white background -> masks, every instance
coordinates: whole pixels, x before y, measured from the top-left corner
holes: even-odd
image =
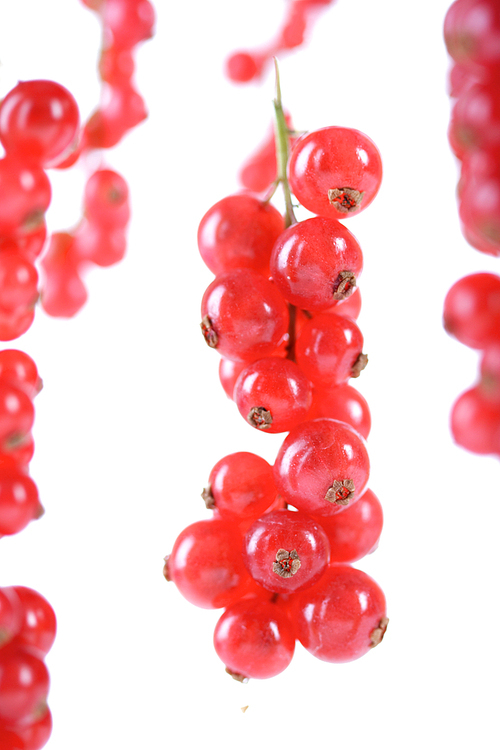
[[[362,328],[370,364],[356,384],[369,400],[374,425],[368,443],[373,467],[370,485],[382,501],[387,522],[378,551],[358,564],[378,581],[386,593],[391,623],[383,644],[358,662],[336,666],[316,660],[299,646],[291,666],[277,678],[240,685],[228,677],[212,646],[212,630],[220,613],[194,608],[162,576],[162,559],[183,527],[207,515],[199,495],[214,463],[237,449],[258,452],[272,462],[283,437],[259,434],[245,424],[218,384],[217,355],[205,346],[199,331],[199,301],[212,276],[196,253],[196,230],[203,213],[216,201],[237,189],[237,168],[260,141],[272,118],[273,79],[270,71],[258,85],[236,88],[222,77],[223,60],[228,51],[270,40],[283,15],[284,0],[195,0],[188,2],[157,1],[157,36],[139,51],[137,82],[150,108],[150,119],[104,158],[129,180],[134,204],[128,255],[121,265],[89,274],[90,301],[74,320],[53,320],[38,311],[33,328],[15,344],[34,357],[46,386],[36,400],[36,453],[31,465],[47,514],[20,534],[0,541],[0,585],[21,584],[37,588],[58,612],[59,634],[49,660],[54,731],[48,750],[158,749],[201,746],[231,748],[316,746],[383,749],[498,747],[495,715],[499,701],[490,677],[498,673],[499,480],[497,459],[472,456],[453,445],[447,428],[450,403],[476,378],[477,356],[446,336],[441,327],[442,300],[454,280],[474,270],[499,270],[499,261],[474,252],[460,236],[455,204],[456,166],[447,145],[446,54],[440,30],[449,0],[340,0],[319,19],[307,47],[281,60],[283,98],[299,130],[334,124],[356,127],[371,136],[382,153],[386,177],[378,197],[366,212],[347,221],[364,249]],[[0,97],[20,79],[55,78],[73,91],[86,118],[96,104],[99,88],[95,71],[100,31],[94,16],[76,0],[19,0],[3,4],[0,16]],[[48,218],[52,229],[68,229],[78,218],[85,171],[54,175],[54,200]]]

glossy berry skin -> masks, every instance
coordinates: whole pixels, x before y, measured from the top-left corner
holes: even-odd
[[[268,357],[249,364],[241,373],[236,383],[233,396],[241,415],[251,426],[264,432],[275,433],[288,431],[305,419],[311,404],[311,385],[298,366],[290,360],[279,357]]]
[[[340,222],[322,217],[315,217],[291,226],[280,235],[273,249],[271,260],[271,276],[287,301],[300,308],[315,311],[326,310],[352,294],[363,266],[363,258],[361,249],[356,239]]]
[[[94,264],[100,267],[108,267],[121,261],[125,257],[127,246],[126,229],[119,227],[117,228],[99,225],[92,222],[83,222],[79,227],[74,236],[72,248],[72,253],[76,260]]]
[[[317,386],[322,388],[336,386],[346,382],[349,378],[359,376],[357,367],[363,346],[363,336],[355,322],[343,316],[327,313],[316,315],[304,324],[296,341],[296,359],[297,363],[306,376]]]
[[[11,341],[19,337],[29,329],[33,322],[35,315],[35,311],[33,307],[25,309],[22,308],[14,311],[5,312],[0,309],[0,341]]]
[[[266,511],[274,502],[277,495],[273,479],[273,470],[269,463],[259,456],[249,452],[237,452],[224,457],[215,465],[210,473],[208,490],[212,500],[209,507],[214,507],[223,518],[232,519],[236,522],[243,518],[256,518]]]
[[[222,386],[228,398],[233,399],[234,387],[239,375],[246,366],[246,363],[242,362],[236,362],[222,357],[219,364],[219,378]]]
[[[32,358],[24,352],[16,349],[5,349],[0,351],[0,381],[8,382],[19,388],[23,389],[31,399],[41,390],[42,384],[36,365]]]
[[[386,625],[386,602],[383,592],[375,581],[363,572],[343,564],[332,564],[315,586],[297,594],[293,599],[290,607],[297,637],[305,648],[316,657],[324,661],[338,663],[352,661],[364,655],[379,642]]]
[[[228,607],[217,623],[214,634],[214,642],[215,650],[231,674],[244,678],[266,679],[275,676],[284,670],[292,660],[295,646],[295,639],[292,625],[285,611],[277,604],[260,597],[242,600]]]
[[[262,201],[255,196],[247,194],[238,194],[224,198],[209,209],[201,221],[198,230],[198,248],[204,262],[215,275],[238,268],[248,268],[269,275],[269,261],[273,245],[284,229],[284,221],[282,216],[272,204]]]
[[[147,0],[106,0],[103,5],[102,14],[103,26],[111,32],[114,44],[118,47],[129,49],[146,40],[152,36],[155,22],[155,11],[153,5]]]
[[[42,169],[35,165],[29,165],[12,156],[7,156],[0,160],[0,235],[15,237],[37,231],[43,223],[45,213],[50,203],[51,197],[51,187],[48,177]]]
[[[0,382],[0,451],[7,451],[17,444],[21,442],[26,435],[31,431],[34,421],[34,408],[31,400],[24,391],[6,382]]]
[[[380,155],[374,143],[366,135],[354,129],[339,127],[328,127],[313,132],[298,140],[293,149],[288,166],[288,175],[291,188],[299,203],[314,213],[322,216],[336,219],[345,218],[362,210],[368,206],[377,194],[382,178],[382,165]]]
[[[216,349],[223,356],[235,361],[251,361],[271,355],[278,347],[288,328],[288,309],[285,301],[275,286],[260,274],[250,269],[243,269],[225,273],[217,277],[207,289],[203,297],[201,309],[203,333],[208,345]]]
[[[0,535],[11,535],[17,533],[27,526],[29,522],[39,517],[41,509],[37,486],[33,481],[20,467],[6,468],[0,469]]]
[[[0,660],[0,723],[2,719],[8,726],[37,720],[39,712],[46,701],[49,689],[49,677],[47,669],[43,661],[33,650],[26,648],[16,648],[7,646],[2,652]]]
[[[321,523],[330,543],[330,562],[347,563],[352,563],[362,558],[376,549],[383,528],[383,511],[379,500],[371,490],[367,489],[359,500],[351,507],[346,508],[344,512],[328,518],[322,518]]]
[[[500,454],[500,402],[490,400],[479,387],[473,387],[460,395],[452,407],[450,418],[450,426],[453,438],[457,444],[471,452],[484,455],[493,454]]]
[[[455,61],[473,70],[478,66],[494,67],[500,63],[500,8],[496,0],[457,0],[449,8],[444,21],[444,38],[448,52]]]
[[[77,135],[79,124],[79,112],[77,104],[71,93],[61,85],[51,80],[31,80],[19,82],[3,99],[0,109],[0,140],[7,154],[17,156],[24,161],[31,161],[45,167],[52,166],[54,162],[70,148]]]
[[[283,509],[273,511],[262,516],[250,527],[245,537],[243,556],[245,563],[253,578],[266,589],[278,593],[290,593],[304,589],[314,584],[324,572],[329,562],[330,545],[322,526],[315,520],[303,513]]]
[[[17,597],[21,605],[22,617],[19,630],[12,645],[23,648],[28,647],[34,650],[41,657],[45,657],[52,647],[55,639],[57,625],[54,610],[46,599],[36,591],[30,588],[22,586],[14,586],[11,590]]]
[[[341,302],[339,302],[324,312],[329,312],[356,320],[360,314],[362,303],[361,293],[359,287],[356,287],[352,294],[348,298]]]
[[[86,217],[92,222],[101,227],[113,229],[125,227],[130,219],[129,190],[127,183],[121,175],[113,170],[105,169],[96,171],[88,178],[84,191],[84,209]]]
[[[371,416],[367,400],[354,388],[347,384],[344,384],[322,390],[315,388],[313,392],[312,404],[307,419],[325,418],[331,418],[348,424],[366,439],[371,429]]]
[[[21,618],[22,614],[20,601],[15,592],[10,588],[5,587],[0,589],[0,649],[12,640],[19,631],[21,624]]]
[[[330,419],[318,419],[302,423],[291,431],[279,450],[274,467],[274,476],[277,489],[287,502],[299,510],[312,515],[332,515],[353,504],[362,494],[369,478],[369,459],[365,443],[362,437],[347,424]]]
[[[34,307],[38,298],[38,273],[34,265],[17,252],[2,251],[0,255],[0,308],[5,312]]]
[[[239,599],[255,586],[243,563],[242,554],[242,538],[236,525],[230,521],[219,518],[197,522],[187,527],[177,538],[166,566],[169,580],[173,580],[181,594],[191,603],[203,608],[218,608],[228,606]]]
[[[225,69],[227,77],[232,81],[236,83],[245,83],[254,79],[259,75],[261,67],[257,58],[249,53],[245,52],[235,52],[226,60]]]
[[[447,293],[444,304],[443,321],[446,331],[464,344],[475,349],[483,349],[500,341],[500,277],[490,273],[476,273],[465,277],[456,282]]]
[[[52,716],[50,711],[47,707],[43,716],[35,722],[21,726],[17,726],[15,730],[5,730],[4,733],[0,727],[0,747],[4,750],[40,750],[45,746],[49,739],[52,731]]]
[[[41,262],[43,277],[41,292],[41,303],[45,312],[54,317],[73,317],[83,306],[87,302],[88,295],[86,287],[80,275],[81,258],[76,253],[74,236],[68,233],[56,232],[51,235],[49,246]]]

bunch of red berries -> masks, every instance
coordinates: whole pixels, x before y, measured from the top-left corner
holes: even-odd
[[[285,219],[267,200],[248,192],[230,196],[213,205],[201,221],[197,238],[202,259],[217,276],[202,297],[202,329],[207,344],[221,353],[220,378],[224,388],[250,426],[265,433],[289,432],[272,467],[255,453],[234,453],[220,460],[213,469],[203,496],[214,517],[191,525],[178,536],[163,572],[190,602],[205,608],[226,608],[215,629],[215,648],[231,675],[242,680],[275,676],[291,662],[296,638],[318,658],[335,663],[359,658],[382,639],[387,623],[385,597],[372,578],[346,564],[358,560],[376,547],[382,526],[382,511],[377,497],[368,489],[369,463],[365,440],[371,426],[367,401],[346,382],[359,374],[368,360],[362,352],[363,337],[353,318],[359,311],[359,292],[354,290],[364,262],[358,242],[339,220],[360,211],[373,201],[382,177],[381,158],[373,142],[359,131],[338,127],[323,128],[297,141],[287,167],[287,124],[278,99],[277,104],[278,181],[284,185],[286,209]],[[317,215],[298,223],[295,219],[290,188],[298,201]]]
[[[56,631],[56,619],[52,607],[38,592],[22,586],[0,588],[0,747],[4,750],[40,750],[48,741],[52,727],[52,717],[46,701],[49,690],[49,677],[44,659],[54,643]]]
[[[88,293],[82,277],[89,266],[107,267],[119,262],[125,255],[127,244],[126,231],[130,215],[128,186],[124,178],[114,170],[102,168],[93,172],[87,180],[84,191],[82,222],[71,232],[54,233],[41,263],[44,274],[44,283],[42,289],[42,307],[51,316],[70,317],[76,314],[87,301]],[[111,148],[118,144],[127,133],[147,117],[145,102],[134,86],[135,61],[134,56],[136,46],[152,36],[155,17],[154,9],[149,0],[83,0],[85,5],[98,13],[103,32],[103,43],[98,72],[102,82],[101,102],[83,126],[73,153],[61,166],[68,169],[81,157],[91,151]]]
[[[36,485],[27,472],[34,452],[34,444],[32,436],[32,429],[35,417],[33,399],[41,389],[42,384],[34,361],[22,351],[12,349],[0,351],[0,537],[17,533],[27,526],[29,522],[43,514]]]
[[[496,0],[457,0],[449,9],[444,23],[444,35],[448,51],[453,60],[450,76],[450,94],[454,100],[449,129],[449,142],[454,153],[460,161],[461,171],[458,194],[460,219],[464,236],[474,248],[489,255],[500,256],[500,7]],[[482,352],[479,382],[459,397],[452,409],[451,428],[456,442],[470,451],[481,454],[500,454],[500,277],[490,273],[476,273],[459,280],[449,291],[444,304],[444,323],[446,330],[464,344]]]
[[[229,79],[236,83],[246,83],[258,79],[263,73],[267,65],[271,63],[272,59],[277,56],[295,49],[304,43],[305,36],[318,14],[336,0],[290,0],[282,26],[273,40],[258,51],[251,52],[245,51],[238,51],[229,56],[226,62],[226,73]]]

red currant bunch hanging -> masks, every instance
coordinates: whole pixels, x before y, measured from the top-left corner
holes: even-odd
[[[500,252],[500,5],[494,0],[456,0],[448,10],[444,25],[444,36],[448,51],[453,61],[450,73],[450,92],[453,102],[448,135],[451,148],[460,163],[460,178],[458,194],[459,214],[463,233],[467,241],[480,252],[498,257]],[[461,279],[449,290],[444,303],[444,325],[448,333],[466,345],[481,352],[482,358],[478,382],[456,400],[451,412],[451,428],[454,439],[461,446],[475,453],[500,455],[500,373],[497,360],[500,343],[499,311],[500,307],[500,276],[490,273],[476,273]]]
[[[202,259],[217,276],[203,295],[201,329],[207,344],[221,354],[220,383],[250,427],[266,433],[288,433],[272,466],[254,453],[236,452],[220,460],[212,470],[203,497],[213,517],[192,524],[180,534],[165,562],[164,574],[190,602],[204,608],[226,608],[215,629],[214,645],[229,674],[239,680],[271,677],[283,671],[292,660],[296,639],[320,659],[337,663],[359,658],[380,642],[387,626],[385,597],[372,578],[348,565],[376,549],[384,518],[378,498],[368,489],[369,461],[365,439],[371,426],[367,402],[347,381],[359,375],[367,363],[361,332],[355,322],[361,304],[357,284],[364,262],[356,237],[338,220],[363,210],[374,199],[382,177],[381,160],[375,145],[363,133],[345,128],[325,128],[297,140],[289,160],[290,133],[281,102],[279,86],[275,103],[277,179],[269,169],[268,196],[244,193],[223,198],[203,216],[197,236]],[[283,186],[286,210],[284,218],[270,202],[278,183]],[[318,216],[297,222],[291,189],[296,199]]]

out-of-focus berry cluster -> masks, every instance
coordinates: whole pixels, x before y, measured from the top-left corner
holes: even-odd
[[[452,109],[448,134],[451,148],[460,163],[460,179],[458,187],[459,216],[464,237],[476,250],[489,255],[500,256],[500,4],[495,0],[456,0],[447,12],[444,25],[445,42],[453,62],[450,72],[450,95],[452,99]],[[475,273],[460,280],[449,290],[444,307],[444,323],[446,330],[464,344],[482,353],[478,382],[459,397],[452,408],[451,419],[452,434],[459,445],[478,454],[500,454],[500,276],[489,273]]]

